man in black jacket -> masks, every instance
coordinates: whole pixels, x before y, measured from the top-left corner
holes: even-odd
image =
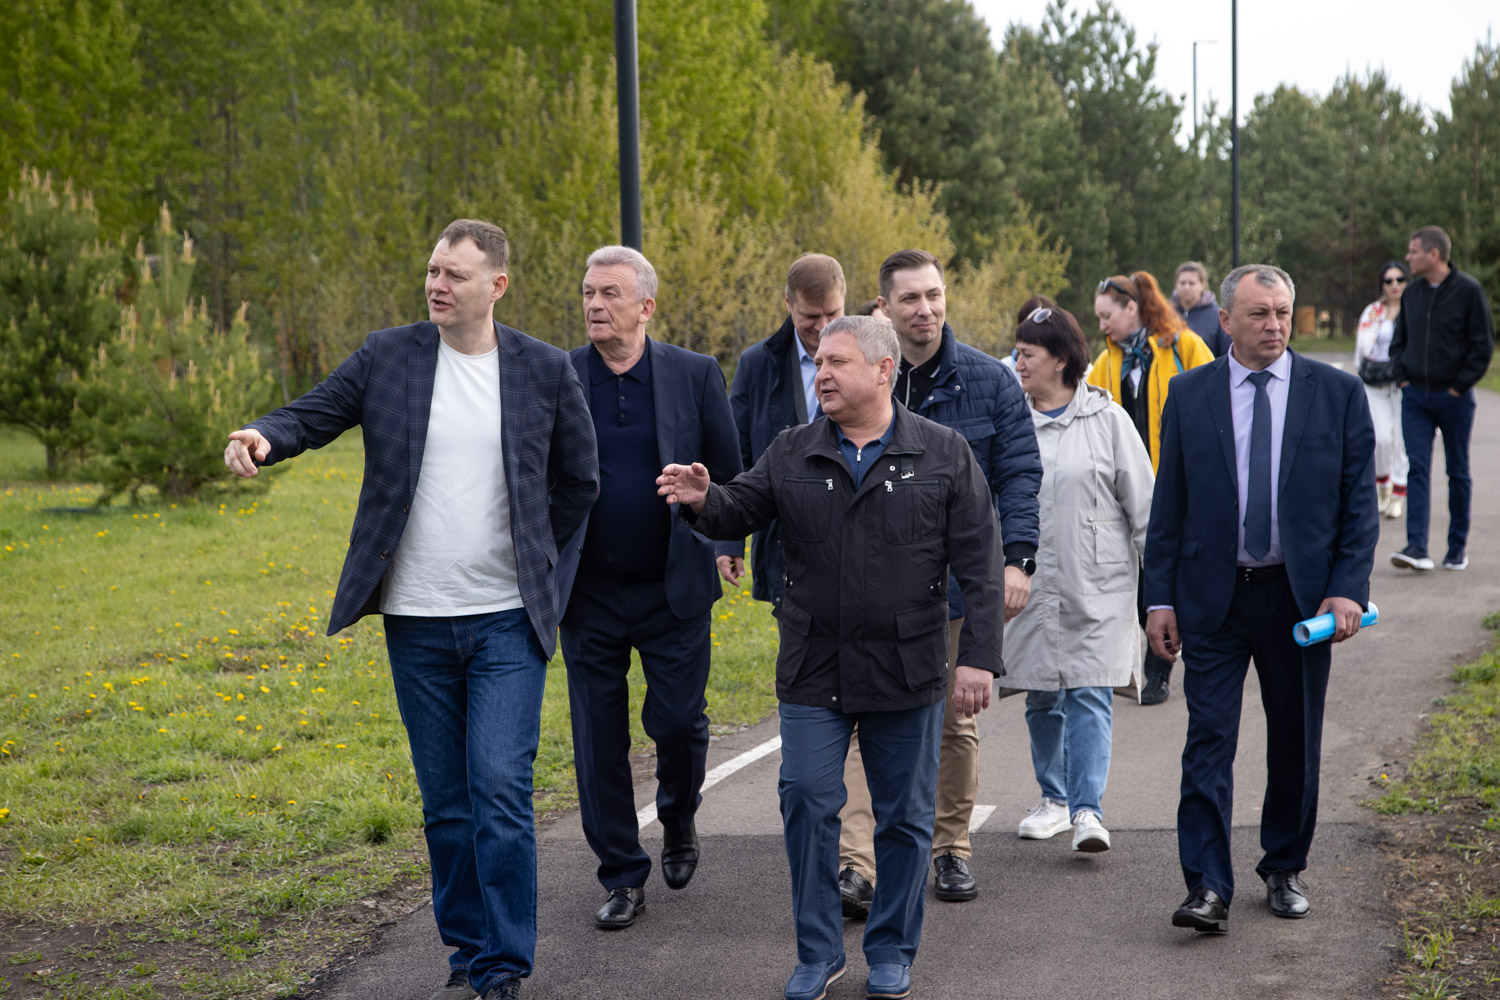
[[[890,387],[901,348],[890,324],[858,315],[827,324],[816,352],[818,400],[826,417],[779,435],[752,469],[725,485],[711,485],[704,465],[667,465],[658,481],[659,491],[709,537],[739,538],[778,517],[782,525],[788,584],[778,610],[780,641],[776,681],[783,744],[779,789],[792,882],[799,963],[785,988],[787,1000],[818,1000],[846,968],[838,874],[839,809],[844,801],[843,762],[857,723],[876,820],[874,843],[879,875],[865,931],[869,997],[904,997],[910,991],[910,970],[920,939],[945,696],[952,668],[955,709],[968,717],[988,706],[994,674],[1000,674],[1004,594],[999,531],[988,484],[966,439],[959,433],[894,405]],[[949,668],[947,592],[950,566],[968,611],[959,644],[963,664]]]
[[[1412,234],[1406,256],[1413,278],[1404,292],[1390,347],[1394,376],[1402,391],[1402,427],[1409,463],[1407,526],[1408,546],[1390,556],[1394,566],[1428,572],[1435,566],[1427,551],[1431,489],[1431,464],[1434,430],[1442,431],[1449,486],[1449,527],[1444,569],[1463,570],[1468,566],[1466,547],[1470,518],[1472,483],[1469,467],[1469,444],[1477,405],[1472,387],[1485,375],[1494,349],[1494,329],[1486,294],[1477,280],[1450,265],[1451,238],[1441,227],[1426,225]]]

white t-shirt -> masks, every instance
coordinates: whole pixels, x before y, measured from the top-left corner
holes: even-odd
[[[407,524],[386,577],[380,610],[388,614],[434,617],[480,614],[522,607],[511,529],[508,490],[502,453],[498,347],[483,355],[465,355],[440,340],[429,421],[420,473]]]

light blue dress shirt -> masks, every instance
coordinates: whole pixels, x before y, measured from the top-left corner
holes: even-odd
[[[1247,380],[1252,371],[1238,362],[1231,349],[1228,358],[1238,491],[1238,565],[1254,567],[1282,564],[1284,560],[1280,544],[1278,484],[1291,368],[1291,355],[1286,351],[1266,369],[1272,374],[1265,387],[1271,409],[1271,531],[1269,551],[1260,559],[1254,559],[1245,550],[1244,513],[1247,509],[1250,441],[1253,419],[1255,385]]]
[[[807,352],[800,338],[794,331],[794,337],[797,347],[799,362],[799,367],[806,404],[806,411],[808,422],[816,418],[819,411],[819,403],[815,387],[815,380],[817,372],[817,367],[814,360]]]

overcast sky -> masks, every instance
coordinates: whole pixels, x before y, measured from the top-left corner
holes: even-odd
[[[1284,83],[1322,97],[1348,69],[1360,77],[1369,69],[1383,67],[1389,80],[1408,98],[1420,101],[1430,111],[1448,112],[1449,85],[1493,27],[1500,27],[1500,5],[1493,0],[1360,0],[1246,0],[1239,4],[1239,80],[1241,121],[1258,93],[1268,93]],[[1198,46],[1198,101],[1201,112],[1211,96],[1227,116],[1231,97],[1230,0],[1115,0],[1114,5],[1135,29],[1140,47],[1154,40],[1159,44],[1155,83],[1184,102],[1184,128],[1190,120],[1193,83],[1193,41],[1216,40],[1214,44]],[[1010,23],[1040,24],[1047,0],[969,0],[990,26],[997,47]],[[1070,11],[1092,10],[1095,1],[1069,0]]]

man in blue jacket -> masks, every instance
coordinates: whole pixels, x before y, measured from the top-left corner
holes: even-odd
[[[813,381],[816,375],[815,356],[821,331],[830,321],[844,316],[845,278],[839,262],[828,255],[809,253],[797,259],[788,270],[784,299],[788,316],[776,333],[744,350],[738,362],[729,398],[738,433],[743,467],[751,469],[772,440],[785,428],[809,423],[820,413]],[[752,597],[779,605],[783,592],[785,572],[779,521],[774,519],[754,536],[752,552]],[[744,542],[727,542],[719,544],[717,562],[721,577],[737,587],[744,572]]]
[[[714,567],[714,545],[659,502],[655,481],[662,466],[701,462],[721,482],[741,472],[738,442],[720,367],[716,359],[649,339],[645,328],[654,311],[658,276],[649,261],[632,247],[609,246],[590,254],[582,288],[588,342],[569,355],[581,380],[598,442],[601,493],[585,527],[561,554],[557,575],[564,604],[560,641],[566,663],[581,819],[586,838],[598,859],[597,877],[610,896],[594,915],[599,929],[616,930],[632,925],[645,907],[644,885],[652,863],[640,844],[631,767],[628,675],[632,649],[639,653],[646,683],[641,723],[656,745],[657,815],[663,828],[662,875],[669,888],[684,889],[695,871],[700,852],[694,817],[701,800],[709,738],[705,696],[711,653],[711,609],[723,591]]]
[[[494,322],[494,306],[507,289],[508,244],[504,232],[490,223],[459,219],[445,229],[428,263],[426,289],[430,321],[371,333],[362,347],[308,394],[231,434],[225,464],[240,477],[330,442],[355,424],[363,426],[365,473],[351,538],[329,623],[330,636],[368,614],[382,612],[393,681],[420,788],[433,883],[433,909],[442,940],[451,949],[449,979],[434,1000],[516,998],[535,955],[537,891],[532,778],[547,660],[555,648],[559,607],[554,569],[559,548],[584,520],[599,491],[595,436],[577,376],[562,351]]]
[[[946,322],[946,293],[941,262],[925,250],[909,249],[896,252],[884,261],[879,271],[880,306],[889,316],[900,342],[902,357],[893,385],[896,404],[961,433],[968,442],[989,485],[1001,528],[1004,557],[1004,614],[1007,621],[1025,608],[1039,537],[1038,495],[1043,471],[1031,416],[1017,378],[1001,362],[958,340]],[[980,891],[967,863],[972,851],[968,828],[978,789],[978,720],[955,712],[950,696],[944,719],[932,852],[938,900],[958,902],[974,899]],[[873,816],[857,746],[851,748],[845,775],[850,801],[841,815],[841,890],[847,915],[858,916],[867,909],[873,872]],[[966,653],[958,646],[965,613],[960,587],[950,585],[950,653],[958,663]]]

